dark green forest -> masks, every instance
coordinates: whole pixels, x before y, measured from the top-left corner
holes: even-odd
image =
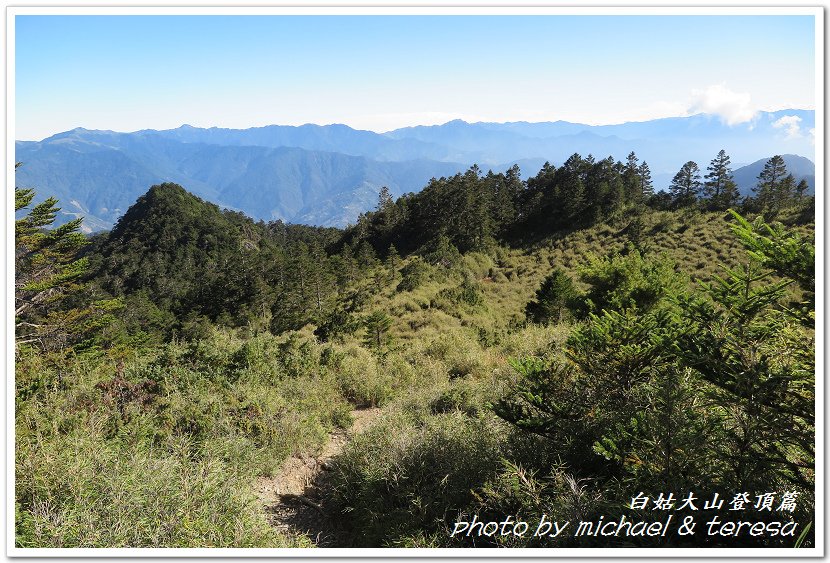
[[[517,165],[500,174],[473,167],[462,174],[433,179],[420,191],[395,199],[383,188],[374,209],[344,230],[254,220],[204,201],[172,182],[153,186],[108,231],[84,237],[78,220],[54,228],[59,203],[52,198],[33,206],[34,189],[15,190],[15,543],[24,547],[812,547],[815,497],[815,285],[814,200],[777,155],[768,160],[750,197],[739,196],[725,150],[703,168],[691,160],[681,167],[666,190],[655,191],[648,165],[632,152],[624,162],[574,154],[558,167],[548,163],[526,180]],[[453,534],[460,521],[549,520],[663,520],[695,516],[697,534],[657,536],[537,536]],[[277,482],[291,462],[309,458],[322,467],[302,493],[267,498],[259,485]],[[704,523],[715,517],[773,528],[791,523],[792,534],[707,534]],[[639,495],[662,499],[671,493],[671,507],[638,509],[631,500]],[[314,518],[286,518],[288,501],[300,502]],[[366,412],[377,418],[357,432]],[[723,508],[703,504],[720,496]],[[334,436],[339,449],[326,455]]]

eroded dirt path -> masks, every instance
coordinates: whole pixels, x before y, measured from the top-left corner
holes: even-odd
[[[333,458],[338,455],[353,436],[361,432],[375,421],[381,413],[381,409],[376,407],[352,410],[353,424],[348,430],[339,429],[329,434],[329,438],[319,454],[294,456],[286,460],[278,473],[271,477],[260,477],[256,484],[256,492],[272,525],[281,531],[291,535],[305,534],[319,547],[331,547],[339,545],[339,528],[327,511],[328,488],[327,471]]]

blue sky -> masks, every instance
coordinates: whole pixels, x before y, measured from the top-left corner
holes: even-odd
[[[814,21],[809,16],[85,16],[15,16],[15,139],[35,140],[76,127],[127,131],[176,127],[183,124],[242,128],[270,124],[343,123],[380,132],[407,125],[442,123],[456,117],[470,121],[547,121],[561,119],[591,123],[615,123],[700,112],[716,113],[729,123],[747,122],[757,110],[812,109],[815,104]]]

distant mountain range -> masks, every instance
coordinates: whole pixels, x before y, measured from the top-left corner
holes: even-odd
[[[805,179],[809,186],[809,193],[814,193],[815,187],[815,164],[810,160],[801,156],[789,154],[781,155],[785,162],[788,172],[794,175],[797,181]],[[762,159],[733,171],[733,178],[737,184],[742,195],[751,195],[751,190],[757,183],[757,179],[768,159]]]
[[[40,199],[53,195],[61,201],[65,220],[81,214],[87,230],[108,229],[153,183],[176,182],[202,198],[259,219],[343,227],[376,205],[379,188],[386,185],[395,196],[422,189],[430,178],[451,175],[476,163],[484,170],[502,171],[518,163],[525,178],[535,175],[546,160],[558,165],[574,152],[623,160],[632,150],[651,167],[656,189],[664,188],[683,163],[694,159],[703,171],[719,149],[725,149],[735,163],[753,162],[745,167],[734,165],[735,179],[745,195],[749,192],[769,156],[785,153],[789,170],[814,185],[814,165],[805,155],[813,157],[814,111],[789,110],[760,114],[750,123],[729,127],[713,116],[699,115],[616,125],[592,126],[566,122],[469,123],[457,120],[442,125],[408,127],[380,134],[339,125],[268,126],[241,130],[184,126],[170,130],[146,130],[124,133],[77,128],[39,141],[17,141],[16,160],[25,163],[16,173],[16,185],[36,188]]]

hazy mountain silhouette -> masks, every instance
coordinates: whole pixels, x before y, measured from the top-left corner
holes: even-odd
[[[247,129],[199,128],[186,125],[172,130],[145,130],[129,133],[75,129],[35,142],[16,142],[16,160],[25,163],[16,174],[16,185],[36,188],[40,199],[53,195],[59,199],[66,217],[84,215],[86,229],[109,228],[150,185],[173,181],[202,198],[260,219],[342,226],[355,221],[359,214],[375,206],[379,189],[385,184],[395,196],[423,188],[430,178],[462,172],[475,162],[485,171],[501,171],[518,162],[525,178],[535,175],[545,160],[558,165],[574,153],[624,160],[631,150],[650,165],[657,189],[663,188],[684,162],[695,159],[703,171],[719,149],[725,149],[734,162],[754,162],[745,169],[737,168],[734,176],[744,194],[749,193],[767,157],[785,152],[793,174],[814,184],[812,162],[800,155],[813,156],[814,111],[787,110],[760,114],[751,122],[730,127],[714,116],[700,115],[615,125],[593,126],[561,121],[537,123],[469,123],[457,120],[442,125],[408,127],[380,134],[339,125],[268,126]]]

